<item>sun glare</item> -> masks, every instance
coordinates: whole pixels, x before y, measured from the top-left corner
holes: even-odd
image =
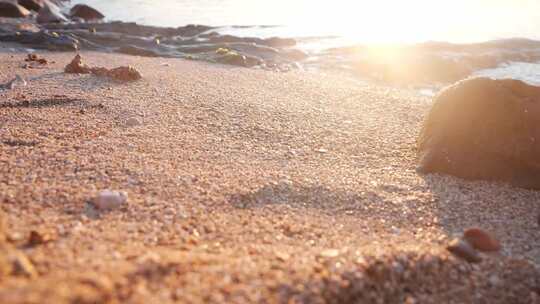
[[[531,33],[537,32],[540,28],[531,28],[529,20],[540,18],[540,2],[531,0],[522,0],[513,2],[496,0],[478,0],[474,1],[460,0],[443,2],[439,1],[418,0],[402,1],[389,0],[371,1],[341,1],[337,0],[332,2],[324,1],[296,1],[288,7],[293,14],[281,13],[283,19],[290,19],[284,23],[292,23],[297,26],[308,28],[314,32],[334,33],[352,40],[375,43],[394,42],[416,42],[430,40],[443,39],[458,42],[467,42],[500,38],[493,36],[494,31],[504,37],[516,32]]]

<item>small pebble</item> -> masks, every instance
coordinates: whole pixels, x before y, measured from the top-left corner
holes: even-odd
[[[322,257],[329,258],[333,258],[338,256],[339,254],[339,250],[335,249],[326,249],[328,250],[324,250],[318,254]]]
[[[13,252],[10,258],[11,258],[13,269],[12,271],[14,275],[23,276],[33,278],[37,277],[37,272],[34,266],[30,260],[23,253],[19,252]]]
[[[276,253],[275,252],[277,259],[282,261],[284,262],[289,260],[290,259],[290,255],[284,252],[277,252]]]
[[[127,193],[123,192],[107,190],[103,190],[94,198],[92,202],[95,207],[100,210],[111,210],[119,208],[127,202]]]
[[[491,275],[488,280],[490,284],[490,285],[495,286],[499,285],[500,281],[501,281],[499,277],[496,275]]]
[[[447,250],[456,256],[465,260],[470,263],[477,263],[482,260],[478,253],[471,245],[466,242],[462,241],[458,239],[453,239],[447,247]]]
[[[8,241],[13,243],[23,241],[25,237],[24,236],[22,233],[18,232],[14,232],[7,234],[7,239]]]
[[[29,236],[28,243],[30,246],[34,246],[44,244],[50,242],[54,240],[54,238],[52,234],[44,231],[40,231],[32,230]]]
[[[488,252],[499,251],[501,248],[500,242],[484,230],[477,228],[471,228],[464,231],[463,239],[467,242],[474,248],[481,251]]]
[[[141,124],[140,120],[134,117],[131,118],[130,118],[126,121],[126,125],[130,127],[132,127],[141,125]]]

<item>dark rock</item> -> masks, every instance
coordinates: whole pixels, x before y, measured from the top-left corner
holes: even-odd
[[[294,61],[300,61],[308,58],[308,55],[304,52],[300,50],[296,49],[288,49],[281,51],[281,54],[285,56],[287,58]]]
[[[61,12],[59,7],[52,3],[48,1],[44,1],[43,3],[43,7],[39,10],[36,20],[39,23],[58,23],[67,22],[68,20]]]
[[[477,228],[468,228],[464,233],[463,239],[467,242],[474,248],[481,251],[488,252],[492,252],[499,251],[501,248],[500,242],[491,235],[481,229]]]
[[[454,239],[447,247],[447,250],[454,255],[460,258],[465,260],[470,263],[478,263],[482,261],[482,259],[478,253],[471,245],[466,242],[462,241],[458,239]]]
[[[294,46],[297,42],[293,39],[273,38],[263,39],[251,37],[240,37],[229,35],[216,35],[218,36],[212,35],[214,36],[209,36],[208,41],[210,43],[216,44],[223,43],[237,43],[241,42],[248,43],[255,43],[261,45],[276,47],[285,47]]]
[[[79,41],[72,37],[64,34],[60,34],[53,32],[41,31],[39,32],[24,32],[14,33],[0,34],[0,41],[11,42],[15,42],[30,46],[30,47],[38,49],[46,49],[56,51],[71,51],[79,49]]]
[[[82,23],[86,22],[83,18],[77,17],[70,17],[71,21],[75,23]]]
[[[279,71],[286,71],[295,67],[294,62],[308,58],[304,52],[290,48],[273,47],[269,44],[291,45],[295,40],[274,38],[266,39],[237,37],[228,35],[212,34],[204,34],[210,27],[192,25],[176,28],[163,28],[138,25],[134,23],[113,22],[103,23],[70,23],[60,24],[48,23],[40,26],[52,32],[43,31],[47,34],[17,36],[9,32],[4,35],[0,34],[0,41],[14,41],[29,45],[34,48],[43,48],[47,45],[49,49],[61,50],[66,49],[113,51],[125,54],[150,57],[186,58],[202,60],[246,67],[260,66],[261,68]],[[221,49],[226,52],[215,52]],[[197,54],[197,56],[191,56],[187,54]]]
[[[195,25],[190,25],[183,27],[174,28],[166,27],[160,27],[140,25],[135,23],[115,21],[116,22],[98,23],[83,23],[61,24],[48,24],[43,27],[52,30],[72,30],[81,29],[88,30],[93,28],[98,32],[103,32],[127,34],[129,35],[146,37],[157,36],[167,37],[180,36],[189,37],[194,36],[212,29],[212,27]]]
[[[234,51],[228,51],[227,53],[218,55],[222,55],[217,57],[217,61],[220,63],[245,67],[252,67],[258,65],[259,65],[263,62],[261,60],[255,57],[243,55],[238,53]]]
[[[439,173],[448,174],[468,179],[505,181],[519,187],[540,189],[540,87],[531,86],[519,80],[495,80],[484,78],[476,78],[461,81],[439,93],[423,125],[418,142],[419,171],[425,173]]]
[[[43,6],[43,2],[39,0],[18,0],[18,4],[29,10],[38,12]]]
[[[22,6],[15,3],[4,1],[0,1],[0,17],[19,18],[28,16],[30,13],[27,9]]]
[[[293,39],[287,38],[283,38],[274,37],[266,39],[264,44],[269,46],[276,47],[291,47],[296,45],[296,41]]]
[[[76,17],[81,18],[87,21],[94,20],[100,20],[104,18],[105,16],[101,13],[95,9],[87,5],[82,4],[78,4],[71,8],[70,13],[71,17]]]
[[[131,55],[149,57],[158,57],[159,55],[158,53],[152,50],[130,45],[126,46],[123,46],[117,49],[116,51],[120,53]]]

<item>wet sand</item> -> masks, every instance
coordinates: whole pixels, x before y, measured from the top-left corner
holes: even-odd
[[[52,303],[166,303],[170,302],[281,303],[538,303],[540,290],[540,229],[536,221],[540,208],[540,194],[499,183],[471,182],[445,176],[422,176],[416,172],[415,141],[423,118],[432,101],[411,91],[369,84],[334,75],[300,72],[278,73],[177,59],[150,58],[83,52],[83,59],[92,66],[134,65],[143,75],[142,81],[124,84],[90,75],[63,74],[63,67],[73,58],[73,53],[39,53],[54,62],[40,69],[23,69],[25,54],[1,51],[0,82],[5,83],[17,73],[26,78],[29,85],[0,93],[0,202],[7,223],[4,256],[13,250],[28,257],[37,273],[20,277],[0,271],[0,303],[40,303],[46,298]],[[485,256],[481,264],[471,265],[450,255],[445,249],[450,239],[472,225],[491,231],[503,244],[501,255]],[[101,189],[125,190],[129,195],[128,206],[111,212],[94,212],[87,202]],[[33,230],[50,232],[52,241],[28,247],[27,235]],[[131,126],[126,121],[134,117],[141,125]]]

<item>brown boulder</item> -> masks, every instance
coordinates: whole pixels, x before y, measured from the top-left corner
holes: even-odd
[[[43,2],[43,6],[39,11],[36,20],[39,23],[57,23],[68,22],[67,18],[63,15],[59,7],[53,3],[49,1],[45,1]]]
[[[19,18],[28,16],[30,13],[27,9],[15,3],[6,1],[0,1],[0,17]]]
[[[92,20],[100,20],[104,18],[105,16],[101,13],[95,9],[87,5],[81,4],[77,4],[70,10],[70,14],[72,18],[81,18],[87,21]]]
[[[461,81],[445,89],[438,94],[423,126],[418,141],[419,171],[423,173],[439,173],[448,174],[467,179],[505,181],[519,187],[540,189],[540,87],[532,86],[518,80],[494,80],[486,78],[475,78]]]
[[[18,0],[18,4],[29,10],[38,12],[43,6],[43,1],[37,0]]]

